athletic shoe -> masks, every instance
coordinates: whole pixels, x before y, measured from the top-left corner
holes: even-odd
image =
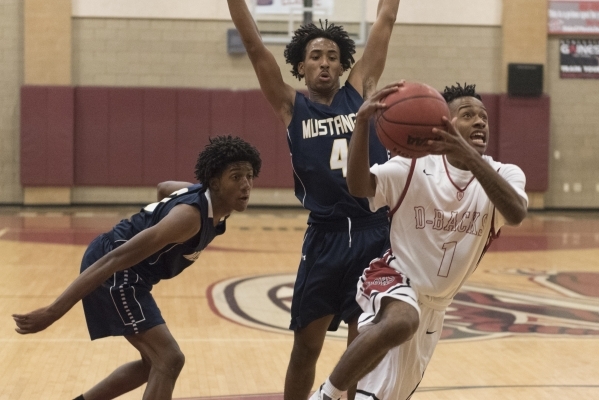
[[[321,385],[321,387],[311,396],[309,400],[340,400],[340,398],[334,399],[323,393],[322,394],[322,389],[323,385]]]

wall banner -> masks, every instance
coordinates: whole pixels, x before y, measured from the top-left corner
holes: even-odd
[[[591,79],[599,79],[599,39],[560,39],[560,78]]]
[[[599,34],[599,0],[549,0],[548,33],[551,34]]]
[[[299,13],[303,12],[304,0],[256,0],[256,14],[291,14],[292,12]],[[313,7],[316,9],[323,9],[331,13],[334,5],[333,0],[313,0]]]

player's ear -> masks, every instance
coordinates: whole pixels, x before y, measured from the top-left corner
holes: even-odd
[[[302,61],[298,63],[297,67],[298,75],[303,78],[305,75],[305,70],[304,65],[305,65],[303,61]]]
[[[218,178],[214,177],[209,180],[209,186],[210,190],[215,191],[215,192],[219,190],[220,186],[220,181]]]

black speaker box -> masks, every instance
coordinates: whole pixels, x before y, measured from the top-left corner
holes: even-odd
[[[518,96],[537,97],[542,95],[543,91],[543,64],[526,64],[510,63],[508,66],[508,95],[513,96]]]

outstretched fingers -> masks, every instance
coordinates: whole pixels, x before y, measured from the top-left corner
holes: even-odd
[[[432,128],[432,132],[439,137],[437,140],[430,140],[427,142],[429,154],[445,154],[450,151],[457,140],[459,140],[460,135],[455,127],[455,123],[457,119],[455,117],[451,120],[445,117],[442,117],[443,121],[445,124],[445,129],[437,128]]]
[[[371,96],[365,99],[364,103],[360,108],[358,112],[358,116],[369,118],[373,116],[377,110],[387,109],[387,106],[384,101],[386,97],[392,93],[397,91],[400,87],[404,85],[405,81],[401,80],[387,85],[375,93]]]
[[[401,80],[389,84],[385,86],[380,90],[375,93],[372,97],[373,100],[379,100],[386,97],[390,94],[396,91],[405,84],[405,80]]]
[[[438,134],[441,136],[449,135],[450,136],[457,136],[459,135],[456,128],[455,127],[455,122],[457,121],[457,117],[455,117],[451,120],[444,116],[442,118],[443,122],[445,125],[445,129],[435,128],[433,128],[433,133]]]

